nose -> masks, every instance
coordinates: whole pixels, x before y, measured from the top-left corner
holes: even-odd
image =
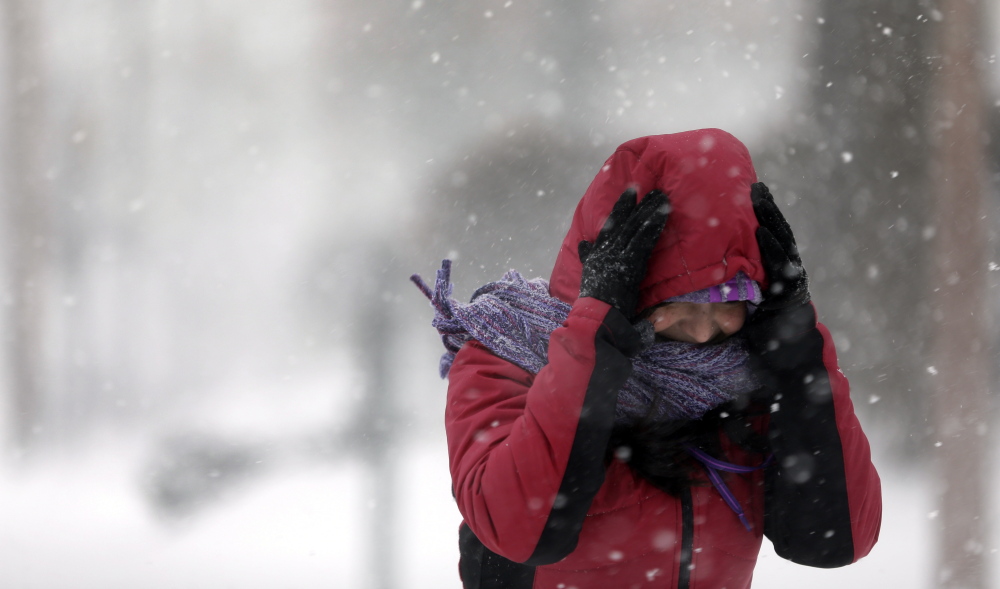
[[[719,329],[711,314],[706,310],[688,318],[686,328],[687,334],[695,343],[705,343],[711,340],[718,333]]]

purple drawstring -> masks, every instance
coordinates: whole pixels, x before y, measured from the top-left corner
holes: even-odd
[[[763,463],[755,467],[738,465],[720,460],[688,444],[685,448],[690,454],[704,465],[710,480],[725,502],[733,511],[747,530],[751,531],[751,526],[741,506],[721,477],[718,471],[746,474],[764,468],[772,462],[773,454],[768,456]]]

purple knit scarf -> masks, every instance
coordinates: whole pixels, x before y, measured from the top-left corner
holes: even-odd
[[[499,281],[486,284],[475,292],[469,305],[451,299],[453,286],[450,282],[451,261],[444,259],[433,290],[416,274],[410,278],[429,299],[436,313],[431,325],[440,332],[446,351],[440,362],[441,378],[446,378],[456,353],[467,341],[476,340],[496,355],[534,374],[547,364],[548,343],[551,332],[566,321],[571,305],[549,295],[547,280],[540,279],[526,280],[518,272],[510,271]],[[730,337],[720,344],[706,345],[672,341],[655,343],[633,359],[633,373],[619,393],[616,409],[616,424],[631,425],[643,419],[661,420],[698,419],[708,411],[760,386],[749,368],[749,353],[742,337]]]

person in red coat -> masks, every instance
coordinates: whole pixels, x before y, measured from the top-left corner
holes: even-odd
[[[449,380],[445,419],[454,496],[464,520],[459,532],[461,579],[465,588],[567,589],[663,587],[687,589],[749,588],[763,536],[768,537],[781,557],[813,567],[840,567],[866,556],[877,540],[881,521],[880,483],[828,330],[818,322],[792,232],[756,173],[745,145],[723,130],[707,129],[634,139],[621,145],[606,161],[578,205],[549,281],[526,281],[514,272],[478,290],[468,306],[450,300],[448,265],[439,274],[435,291],[415,278],[439,312],[435,322],[448,349],[440,367]]]

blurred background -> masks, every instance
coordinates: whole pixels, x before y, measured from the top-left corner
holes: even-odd
[[[997,188],[1000,171],[1000,73],[996,61],[1000,9],[982,0],[706,0],[702,2],[571,0],[408,0],[366,3],[359,0],[1,0],[0,5],[0,326],[4,335],[0,368],[0,566],[5,588],[235,587],[458,588],[457,511],[452,501],[442,420],[446,383],[436,377],[440,347],[425,298],[406,279],[414,271],[431,280],[442,258],[452,258],[458,299],[510,268],[547,278],[574,206],[602,162],[622,141],[644,135],[720,126],[743,140],[796,231],[821,319],[830,327],[884,481],[885,511],[881,542],[867,559],[843,570],[812,570],[783,562],[765,548],[754,585],[770,587],[990,587],[1000,573],[992,428],[996,420]]]

